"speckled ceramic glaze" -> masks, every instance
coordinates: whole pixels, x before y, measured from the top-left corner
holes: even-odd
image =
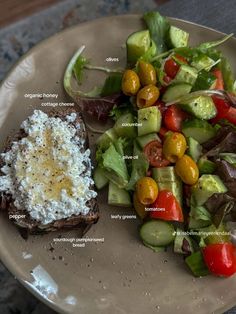
[[[188,271],[181,256],[174,255],[171,251],[164,253],[154,253],[141,244],[138,237],[138,229],[139,221],[135,219],[111,219],[111,215],[135,214],[132,210],[106,206],[106,190],[98,194],[101,216],[98,223],[92,227],[86,237],[98,242],[87,242],[85,247],[73,247],[71,242],[55,242],[54,239],[77,239],[81,234],[77,231],[62,233],[53,233],[42,236],[32,236],[26,241],[19,235],[18,231],[3,213],[0,217],[0,257],[11,272],[33,293],[46,303],[61,313],[91,314],[98,313],[108,314],[179,313],[196,313],[200,314],[221,313],[235,304],[236,286],[236,277],[225,279],[210,277],[195,279]],[[79,25],[56,35],[38,45],[22,58],[6,78],[0,89],[0,116],[1,136],[0,143],[2,148],[7,137],[19,128],[20,123],[36,108],[44,110],[41,104],[44,100],[24,98],[24,95],[30,93],[56,93],[60,102],[70,102],[63,89],[62,80],[66,64],[74,52],[82,45],[86,45],[85,55],[98,65],[107,65],[106,57],[119,57],[119,63],[111,63],[113,67],[124,67],[126,58],[123,46],[128,34],[143,27],[140,16],[128,15],[122,16],[110,17]],[[220,38],[222,34],[200,26],[178,20],[172,20],[174,24],[188,31],[191,35],[191,44]],[[236,47],[236,39],[231,39],[221,48],[236,69],[234,58]],[[90,85],[96,85],[100,79],[99,73],[94,73],[90,78]],[[94,150],[94,136],[90,134],[90,149]]]

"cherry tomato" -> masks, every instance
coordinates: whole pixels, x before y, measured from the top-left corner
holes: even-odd
[[[216,82],[215,89],[222,90],[224,89],[224,83],[223,76],[221,70],[217,69],[214,69],[212,72],[214,76],[215,76],[217,80]]]
[[[168,77],[172,78],[171,79],[175,78],[176,75],[180,67],[172,58],[171,58],[166,61],[164,66],[164,70]]]
[[[214,275],[221,276],[225,276],[227,277],[233,275],[236,271],[236,261],[235,248],[232,243],[219,243],[217,244],[211,244],[203,248],[203,256],[206,264],[209,269]]]
[[[164,66],[164,70],[167,75],[168,76],[172,79],[175,78],[176,75],[180,67],[180,65],[172,58],[171,58],[166,61]],[[187,60],[183,57],[179,55],[176,54],[175,57],[176,58],[181,62],[183,63],[187,63]]]
[[[217,114],[215,118],[210,121],[213,123],[217,123],[219,120],[224,119],[225,119],[232,123],[236,125],[236,108],[232,107],[224,100],[215,96],[212,97],[212,98],[217,109]]]
[[[188,114],[183,111],[175,105],[171,105],[165,112],[164,123],[167,129],[176,132],[181,132],[181,129],[182,123],[188,116]]]
[[[236,108],[232,107],[230,107],[227,114],[226,119],[231,123],[236,125]]]
[[[165,167],[169,165],[171,163],[163,157],[162,148],[162,146],[160,142],[156,140],[149,142],[144,148],[144,153],[147,157],[151,166],[156,167]]]
[[[156,219],[161,219],[171,221],[177,221],[182,222],[184,221],[183,212],[181,207],[179,203],[173,193],[167,190],[164,190],[160,191],[156,200],[152,205],[153,206],[151,207],[156,209],[150,212],[150,217]]]
[[[217,113],[216,117],[211,120],[212,123],[216,123],[221,119],[227,119],[227,116],[230,106],[226,101],[222,99],[215,96],[212,96],[212,98],[216,107],[217,111]]]
[[[165,128],[163,127],[161,127],[159,132],[158,133],[161,139],[163,140],[165,138],[165,134],[169,131]]]
[[[188,63],[186,58],[178,54],[175,54],[175,58],[176,58],[181,62],[187,64]]]

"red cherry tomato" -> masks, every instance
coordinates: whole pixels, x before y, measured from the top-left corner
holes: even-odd
[[[221,243],[219,244],[211,244],[203,248],[203,256],[206,264],[209,269],[214,275],[221,276],[225,276],[227,277],[233,275],[236,271],[236,261],[235,248],[232,243]]]
[[[166,111],[164,119],[164,123],[167,129],[172,131],[175,132],[181,132],[182,123],[188,116],[188,114],[183,111],[175,105],[171,105]]]
[[[233,120],[232,123],[236,123],[236,114],[234,111],[236,112],[236,109],[230,107],[230,105],[223,99],[219,98],[215,96],[212,96],[212,98],[216,107],[217,111],[217,116],[210,121],[215,124],[216,123],[220,120],[222,119],[226,119],[229,120],[229,119]],[[231,114],[229,114],[229,110],[231,109]],[[233,122],[234,120],[235,122]]]
[[[236,125],[236,108],[232,107],[230,107],[227,113],[226,119],[231,123],[235,125]]]
[[[171,221],[177,221],[182,222],[184,221],[183,212],[181,207],[179,203],[173,193],[167,190],[164,190],[160,191],[156,200],[152,205],[153,206],[151,207],[156,209],[150,212],[150,217],[155,219],[159,219]]]
[[[175,54],[175,58],[176,58],[181,62],[187,64],[188,63],[186,58],[178,54]]]
[[[168,77],[172,79],[175,78],[176,75],[178,71],[180,66],[171,58],[166,61],[164,66],[164,70]],[[165,82],[165,77],[164,80]]]
[[[161,127],[159,132],[158,133],[161,139],[163,140],[165,136],[165,135],[168,131],[166,128],[162,127]]]
[[[222,90],[224,89],[224,83],[223,76],[221,70],[220,70],[216,68],[216,70],[215,68],[212,72],[214,76],[215,76],[217,80],[216,82],[215,89]]]
[[[151,166],[156,167],[165,167],[169,165],[171,163],[163,157],[162,150],[162,145],[159,141],[155,140],[150,142],[144,147],[144,153],[147,157]]]
[[[172,78],[171,79],[175,78],[176,75],[180,67],[180,66],[173,58],[169,58],[165,63],[164,68],[164,70],[168,77]],[[183,63],[187,63],[187,60],[183,57],[179,55],[176,54],[175,57],[176,58],[181,62]],[[164,79],[165,81],[165,78]]]
[[[216,123],[221,119],[226,119],[227,117],[228,112],[230,107],[228,103],[224,100],[215,96],[212,96],[212,98],[216,107],[217,111],[217,116],[210,121],[215,124]]]

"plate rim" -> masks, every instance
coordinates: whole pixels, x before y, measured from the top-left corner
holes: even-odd
[[[4,76],[0,83],[0,92],[15,70],[27,57],[45,45],[52,40],[60,36],[66,36],[66,33],[74,29],[85,26],[89,24],[94,24],[108,20],[116,18],[135,18],[140,19],[142,16],[142,14],[118,14],[116,15],[109,15],[101,17],[75,24],[57,32],[51,36],[43,39],[37,43],[25,53],[17,59],[17,61],[13,64],[11,66]],[[38,292],[30,286],[28,282],[21,278],[18,271],[12,267],[11,262],[8,266],[7,259],[4,258],[4,253],[0,251],[0,259],[6,268],[17,280],[21,284],[32,294],[39,300],[46,305],[59,313],[71,313],[64,310],[61,306],[54,302],[44,297]],[[196,26],[204,30],[213,32],[220,35],[228,35],[225,33],[210,27],[200,24],[183,19],[169,16],[165,16],[171,21],[177,21]],[[236,301],[232,300],[227,303],[227,305],[222,306],[214,312],[219,314],[224,312],[230,309],[236,305]],[[233,35],[228,41],[236,41],[236,37]]]

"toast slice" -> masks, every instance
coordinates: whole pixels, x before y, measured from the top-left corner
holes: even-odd
[[[45,224],[38,220],[34,219],[26,208],[20,208],[14,204],[15,200],[9,191],[1,189],[0,194],[0,209],[6,211],[19,229],[21,234],[25,238],[27,238],[29,234],[41,234],[59,230],[69,230],[82,228],[84,232],[87,231],[90,226],[98,221],[99,217],[99,211],[96,196],[86,201],[85,205],[90,209],[86,214],[81,213],[68,216],[61,219],[57,219]],[[51,111],[47,116],[61,119],[63,121],[67,121],[68,124],[76,129],[75,137],[76,136],[85,142],[80,149],[81,154],[84,154],[87,148],[89,147],[88,138],[84,122],[80,114],[73,109],[69,109],[58,111]],[[28,136],[22,128],[12,137],[8,138],[3,153],[5,153],[11,150],[13,143],[18,141]],[[68,122],[67,117],[73,113],[76,113],[76,118],[72,121]],[[6,164],[2,157],[0,160],[0,169]],[[86,164],[86,170],[90,170],[91,174],[91,164],[90,162]],[[91,181],[90,190],[94,191],[93,181]],[[2,171],[0,175],[4,175]],[[86,172],[85,170],[81,176]],[[53,184],[51,188],[53,189]]]

